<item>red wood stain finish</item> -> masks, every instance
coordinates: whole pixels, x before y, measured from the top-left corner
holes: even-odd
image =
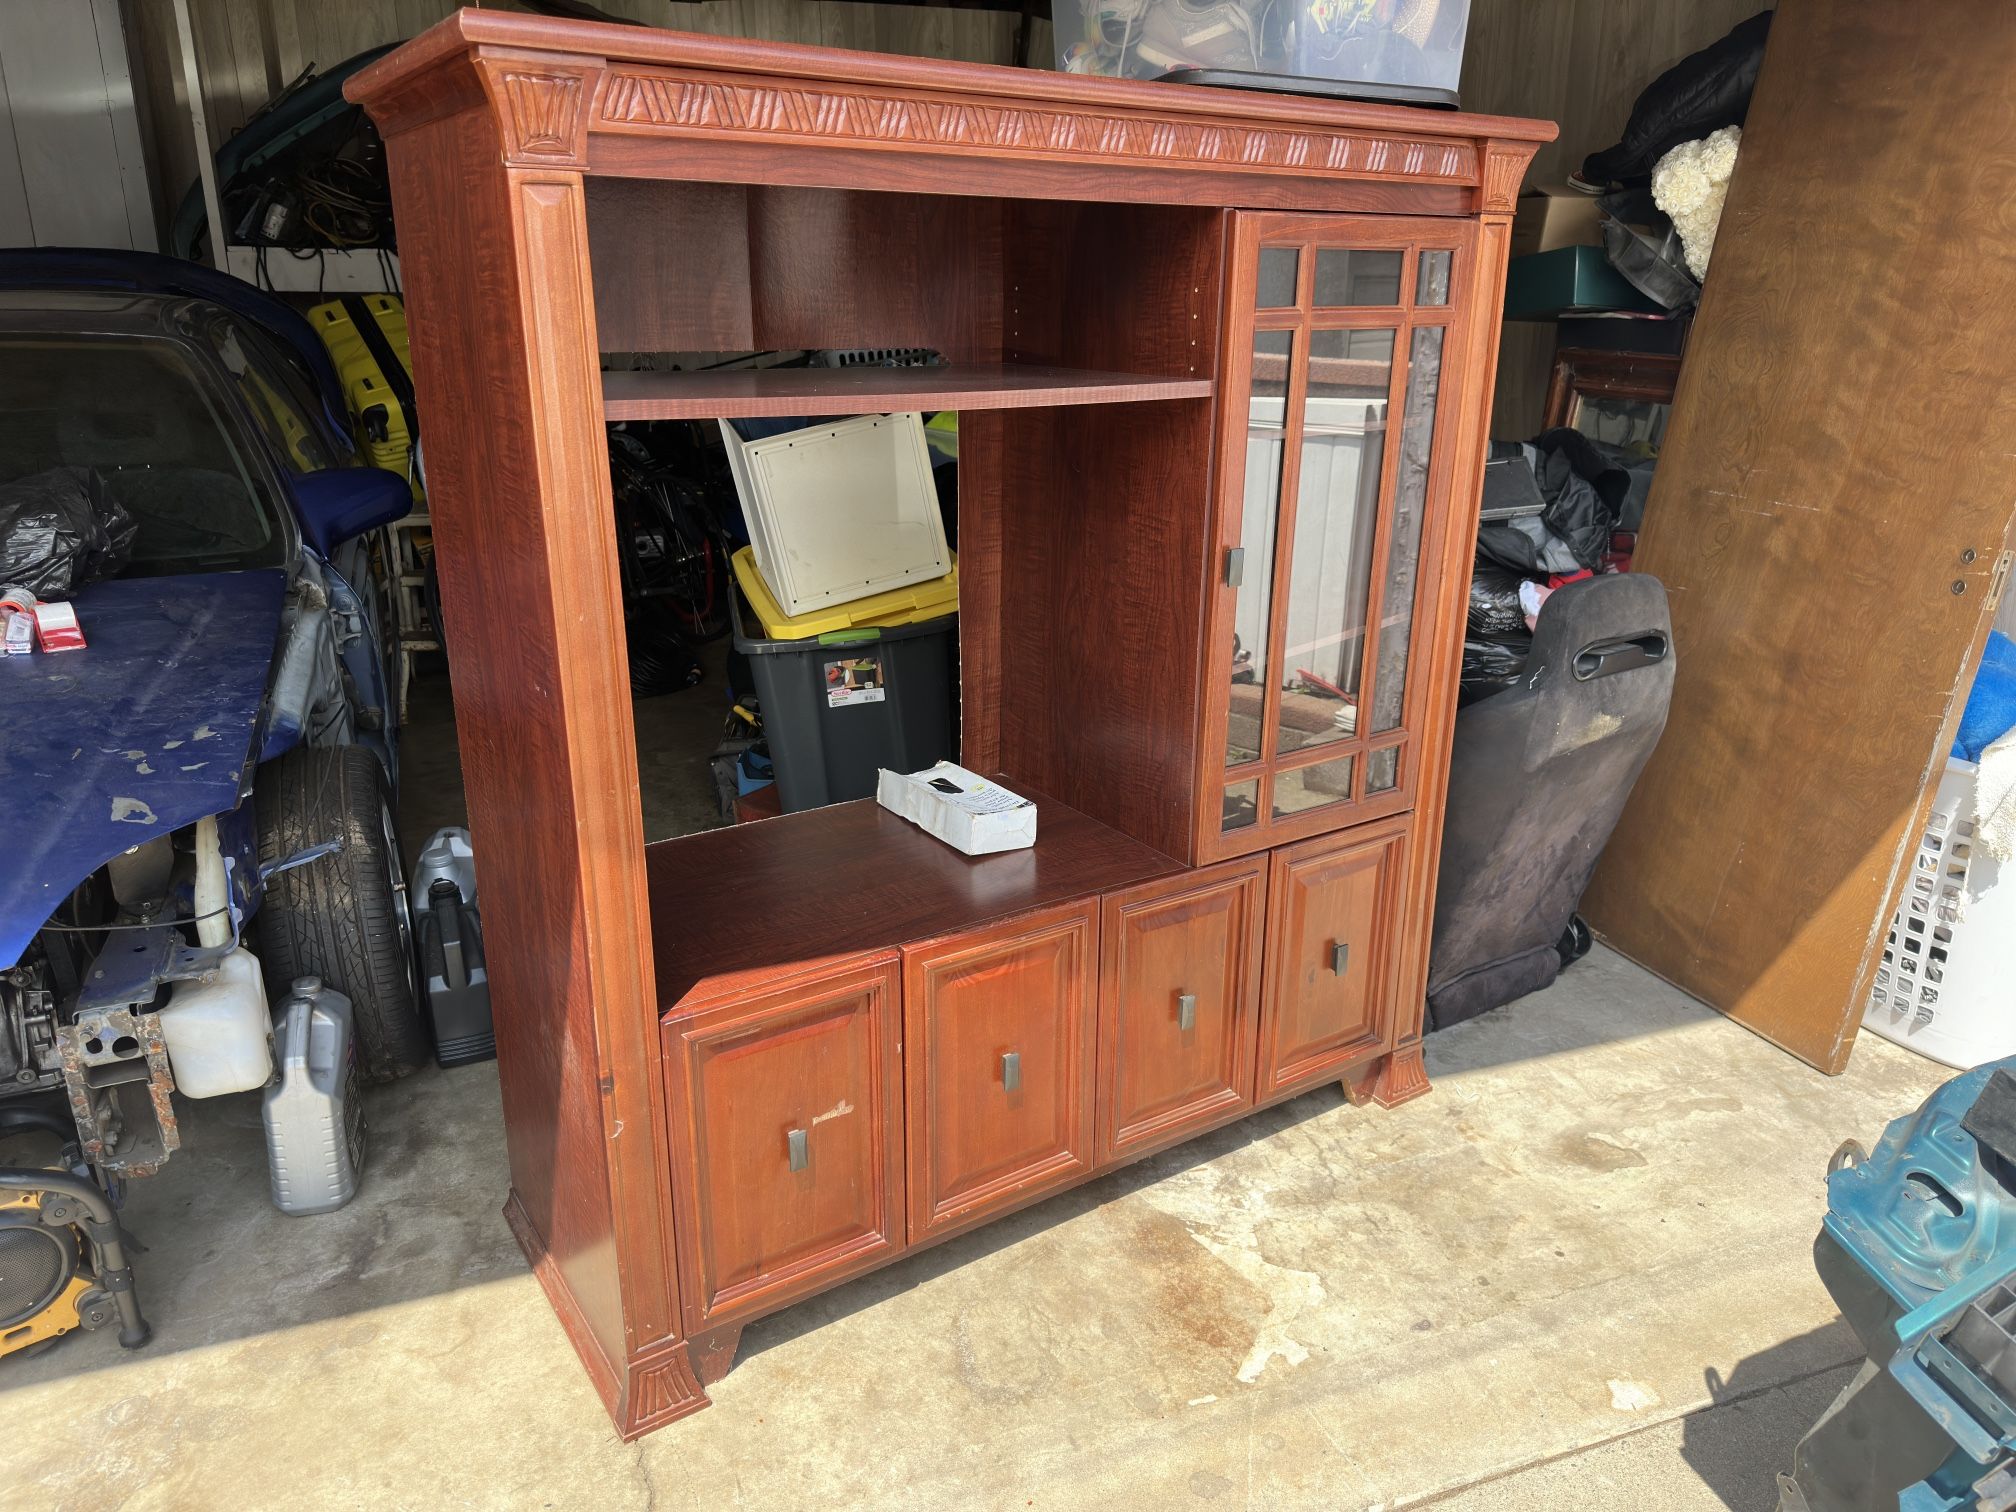
[[[703,1406],[749,1320],[1106,1169],[1329,1079],[1356,1101],[1390,1105],[1426,1091],[1419,1041],[1434,875],[1508,220],[1543,123],[942,63],[483,11],[460,11],[347,82],[385,135],[404,264],[466,788],[483,878],[511,1190],[505,1214],[620,1433],[631,1438]],[[1034,848],[968,858],[866,801],[645,845],[606,457],[605,422],[959,408],[962,756],[1038,802]],[[1402,317],[1447,324],[1402,728],[1340,749],[1404,742],[1399,787],[1222,835],[1231,643],[1221,549],[1238,541],[1254,323],[1377,323],[1360,311],[1255,314],[1256,245],[1263,235],[1338,246],[1443,244],[1458,255],[1447,310]],[[932,347],[945,365],[923,369],[673,371],[749,349]],[[1251,690],[1269,724],[1284,695]]]

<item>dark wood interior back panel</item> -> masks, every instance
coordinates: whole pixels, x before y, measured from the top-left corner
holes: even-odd
[[[718,183],[589,178],[589,205],[600,346],[606,351],[729,351],[866,346],[928,346],[952,361],[999,361],[1001,317],[1000,241],[1001,203],[991,198]]]
[[[1000,203],[992,199],[779,187],[751,188],[749,233],[756,344],[763,348],[878,346],[924,346],[938,349],[950,362],[1000,360]]]
[[[669,1011],[703,980],[695,1001],[799,971],[820,961],[982,927],[1008,917],[1175,872],[1178,863],[1077,811],[1012,775],[1000,779],[1038,804],[1038,838],[1034,848],[970,858],[868,799],[658,842],[645,850],[654,929],[666,945],[657,953],[659,1002]]]
[[[748,204],[749,189],[731,184],[590,178],[585,182],[599,346],[605,351],[735,352],[753,349]]]
[[[1629,956],[1827,1071],[1845,1066],[1894,905],[1990,619],[1983,611],[2016,496],[2016,386],[2008,381],[2016,330],[2016,249],[2007,208],[2016,202],[2016,157],[1996,147],[2016,134],[2016,26],[1969,5],[1900,9],[1786,0],[1777,13],[1684,367],[1635,565],[1669,587],[1677,670],[1668,725],[1609,846],[1584,907],[1599,933]]]
[[[975,506],[998,509],[998,602],[978,633],[997,637],[967,661],[965,702],[989,708],[1000,761],[1103,821],[1170,854],[1190,859],[1212,444],[1211,404],[1203,400],[1136,404],[1103,416],[1063,408],[1001,415],[1001,482],[998,495]],[[1008,226],[1008,315],[1004,343],[1014,357],[1176,376],[1216,373],[1224,216],[1175,207],[1040,205],[1015,206]]]

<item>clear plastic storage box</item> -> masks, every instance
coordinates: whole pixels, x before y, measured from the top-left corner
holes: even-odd
[[[1053,11],[1057,67],[1065,72],[1282,89],[1366,99],[1456,105],[1470,0],[1055,0]]]

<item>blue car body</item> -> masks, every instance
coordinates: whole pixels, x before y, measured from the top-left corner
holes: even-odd
[[[232,945],[263,897],[252,796],[255,768],[300,744],[368,746],[396,783],[396,725],[366,532],[407,512],[412,500],[405,478],[359,465],[334,368],[307,323],[282,303],[240,281],[174,259],[92,250],[0,251],[0,485],[52,464],[99,469],[143,524],[134,562],[115,578],[86,584],[72,596],[87,648],[0,660],[0,987],[21,984],[38,936],[100,869],[144,842],[214,817],[227,878]],[[177,409],[147,408],[153,393],[169,395]],[[133,394],[110,392],[130,372]],[[33,374],[57,374],[45,394]],[[293,858],[268,858],[268,875]]]

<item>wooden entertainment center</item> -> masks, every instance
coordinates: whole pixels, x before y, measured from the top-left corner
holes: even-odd
[[[1425,1092],[1420,1037],[1435,870],[1511,212],[1545,123],[944,63],[463,10],[351,80],[388,144],[469,811],[479,853],[512,1188],[506,1213],[622,1434],[635,1436],[702,1406],[747,1321],[1150,1152],[1326,1082],[1385,1106]],[[610,420],[960,410],[961,758],[1040,804],[1034,849],[969,859],[867,801],[645,844],[603,429]],[[606,373],[600,354],[932,347],[941,367]]]

